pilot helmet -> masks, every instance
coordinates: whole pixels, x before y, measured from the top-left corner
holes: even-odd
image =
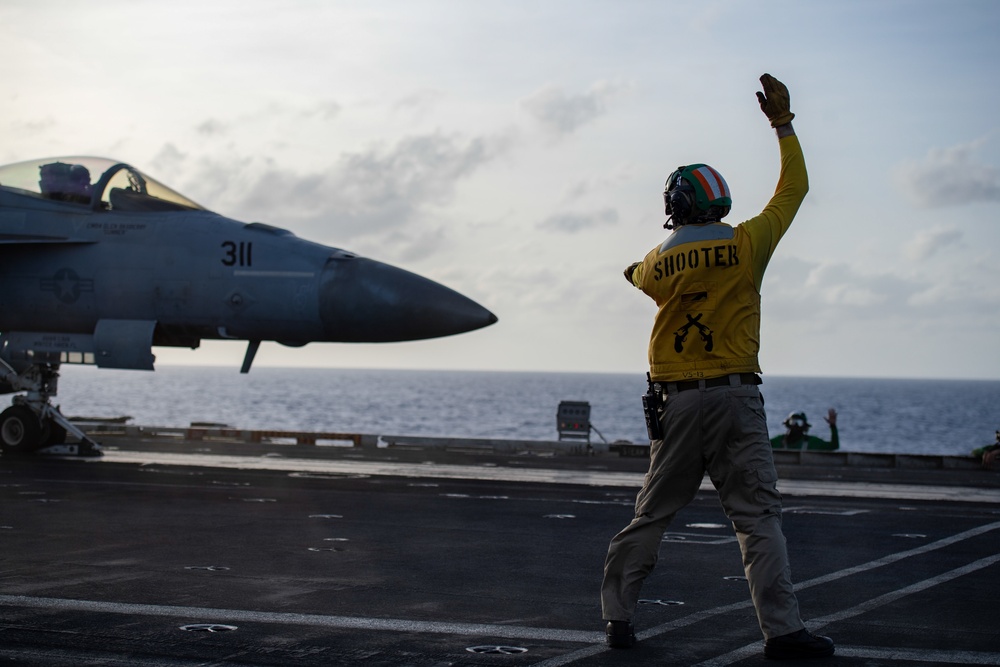
[[[91,179],[89,170],[83,165],[77,164],[68,164],[59,161],[39,166],[40,173],[39,188],[41,193],[45,195],[59,195],[72,194],[89,196],[91,192]]]
[[[84,190],[90,191],[91,186],[91,178],[89,170],[83,165],[75,164],[70,167],[68,176],[71,184],[77,191]]]

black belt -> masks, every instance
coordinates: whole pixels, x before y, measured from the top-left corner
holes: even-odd
[[[731,379],[735,374],[701,380],[689,380],[674,382],[670,382],[656,381],[663,389],[669,392],[675,391],[678,392],[694,389],[705,388],[711,388],[732,385]],[[760,385],[762,382],[761,378],[755,373],[739,373],[738,385]]]

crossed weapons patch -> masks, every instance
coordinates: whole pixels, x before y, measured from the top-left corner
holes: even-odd
[[[692,327],[696,328],[704,344],[705,351],[711,352],[714,346],[712,329],[700,322],[704,313],[700,313],[695,316],[688,314],[686,315],[688,322],[675,332],[674,350],[680,354],[684,348],[684,344]]]

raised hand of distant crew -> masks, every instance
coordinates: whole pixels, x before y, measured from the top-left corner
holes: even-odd
[[[828,415],[824,418],[827,423],[831,426],[836,426],[837,417],[837,413],[835,409],[829,408]]]
[[[784,84],[769,74],[765,73],[759,78],[764,92],[756,92],[761,109],[770,121],[771,126],[775,128],[790,123],[795,116],[790,110],[790,100],[788,90]]]

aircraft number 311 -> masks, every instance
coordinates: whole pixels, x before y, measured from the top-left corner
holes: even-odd
[[[252,266],[252,242],[242,242],[225,241],[220,245],[224,250],[224,255],[221,261],[224,266]]]

